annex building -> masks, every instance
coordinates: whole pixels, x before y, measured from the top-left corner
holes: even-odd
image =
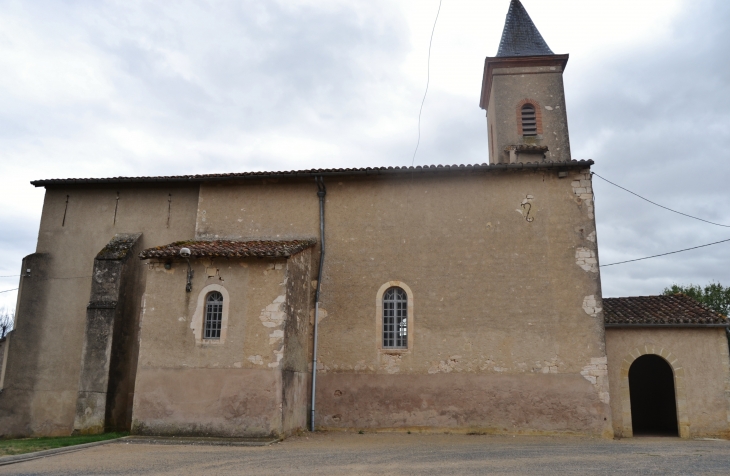
[[[15,329],[0,344],[0,435],[61,435],[119,430],[151,435],[284,436],[303,429],[446,431],[525,434],[577,434],[607,437],[666,432],[684,436],[729,436],[730,372],[726,319],[683,296],[602,299],[590,162],[571,158],[563,78],[569,55],[553,54],[519,1],[512,0],[497,56],[486,58],[481,99],[487,117],[488,163],[472,165],[313,170],[182,176],[38,180],[32,184],[46,189],[36,252],[23,259]]]

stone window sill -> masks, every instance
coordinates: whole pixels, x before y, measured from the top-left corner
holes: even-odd
[[[400,349],[392,348],[380,348],[379,351],[384,354],[396,354],[394,355],[409,353],[411,349],[407,348]]]

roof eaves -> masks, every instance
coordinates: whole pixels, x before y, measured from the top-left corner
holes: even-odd
[[[29,182],[36,187],[46,187],[72,185],[166,183],[185,183],[196,184],[209,182],[257,180],[264,179],[296,179],[333,176],[403,175],[416,173],[425,174],[473,171],[495,171],[509,169],[553,169],[589,167],[594,164],[594,160],[572,160],[562,162],[544,161],[508,164],[442,165],[435,166],[362,168],[338,169],[318,169],[295,171],[238,173],[200,175],[94,178],[44,179]]]
[[[605,323],[604,328],[726,328],[730,327],[730,323],[718,324],[683,323],[635,323],[626,322],[622,323]]]

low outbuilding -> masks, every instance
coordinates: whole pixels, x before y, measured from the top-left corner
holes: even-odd
[[[606,334],[606,345],[614,434],[620,438],[643,434],[671,434],[683,437],[728,437],[730,382],[730,358],[727,335],[728,321],[726,317],[704,306],[685,294],[614,298],[603,298]]]

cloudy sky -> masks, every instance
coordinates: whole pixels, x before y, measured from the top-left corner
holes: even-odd
[[[34,252],[44,192],[27,183],[40,178],[156,175],[357,166],[410,165],[417,136],[417,116],[425,85],[428,43],[439,0],[103,1],[0,1],[0,276],[17,275],[23,255]],[[553,52],[572,54],[565,76],[573,159],[595,159],[594,171],[661,204],[713,221],[730,225],[730,149],[730,32],[730,3],[725,0],[522,0]],[[431,57],[431,85],[423,113],[422,140],[415,164],[483,163],[489,161],[484,113],[478,106],[484,56],[496,54],[509,0],[443,0]],[[595,179],[600,258],[603,264],[651,255],[730,238],[730,229],[705,224],[664,211]],[[730,285],[730,247],[729,243],[686,253],[602,269],[604,296],[655,294],[675,282],[704,284],[714,280]],[[18,277],[0,277],[0,290],[16,288]],[[14,307],[15,292],[0,293],[0,306]]]

